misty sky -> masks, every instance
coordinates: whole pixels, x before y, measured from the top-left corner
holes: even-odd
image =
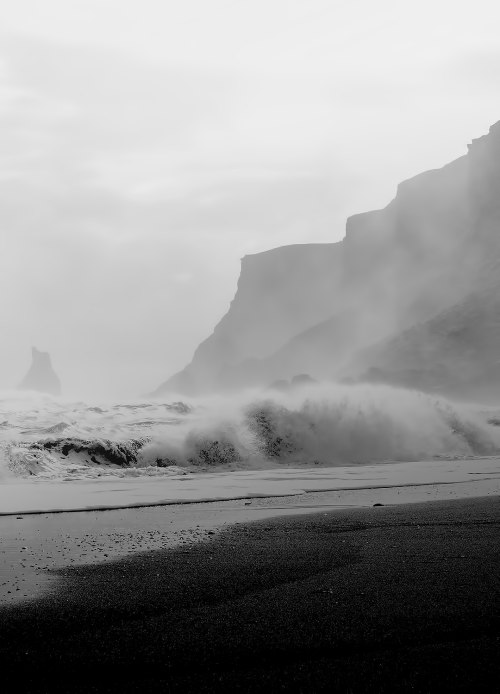
[[[498,39],[500,6],[496,0],[231,0],[0,0],[0,188],[2,335],[0,346],[0,389],[16,386],[29,366],[32,345],[49,352],[67,394],[125,397],[148,392],[189,361],[195,348],[224,314],[234,294],[241,256],[290,243],[337,241],[343,237],[346,215],[387,205],[399,182],[426,169],[439,167],[466,152],[466,144],[500,118],[500,49]]]

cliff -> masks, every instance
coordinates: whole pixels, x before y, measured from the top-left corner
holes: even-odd
[[[384,209],[356,215],[347,220],[346,235],[341,243],[319,246],[306,245],[281,248],[244,259],[238,289],[229,311],[216,328],[213,335],[199,347],[183,376],[189,375],[191,391],[237,388],[264,384],[305,371],[316,378],[330,378],[337,374],[359,375],[372,367],[384,370],[388,364],[381,357],[390,341],[414,326],[425,324],[435,317],[439,324],[447,309],[464,301],[467,315],[471,314],[467,297],[473,292],[488,292],[488,278],[495,275],[500,219],[500,122],[490,128],[489,134],[473,141],[465,155],[440,169],[425,172],[399,184],[395,198]],[[397,350],[392,343],[388,353],[394,358]],[[410,366],[412,359],[406,356],[405,368],[419,368]],[[172,380],[163,386],[167,391],[176,382]],[[367,348],[378,343],[372,356]],[[428,338],[418,337],[424,344]]]
[[[219,387],[223,372],[232,368],[247,358],[261,358],[271,354],[295,334],[309,328],[329,316],[341,276],[341,243],[328,244],[293,245],[243,257],[241,264],[241,271],[236,294],[227,313],[215,328],[213,334],[199,345],[190,364],[181,372],[172,377],[158,388],[154,395],[170,392],[189,394],[211,391]]]
[[[57,395],[61,395],[61,386],[60,381],[52,366],[49,353],[40,351],[33,347],[32,350],[32,363],[25,377],[19,386],[19,389],[30,390]]]
[[[361,351],[345,367],[343,374],[354,379],[382,382],[486,402],[500,402],[500,245],[500,122],[491,127],[488,135],[473,141],[469,146],[467,199],[469,233],[461,249],[473,259],[473,271],[468,274],[466,283],[472,291],[456,294],[450,306],[429,320],[417,323],[411,327]]]
[[[500,279],[494,281],[469,294],[465,299],[431,319],[361,352],[349,366],[350,377],[354,380],[385,383],[430,392],[438,393],[461,399],[471,399],[497,404],[500,400]]]

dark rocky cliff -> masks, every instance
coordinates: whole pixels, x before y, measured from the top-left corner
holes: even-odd
[[[495,271],[500,223],[500,122],[490,128],[490,133],[469,144],[467,154],[440,169],[425,172],[400,184],[395,198],[384,209],[353,216],[347,220],[345,239],[339,244],[284,247],[244,259],[238,290],[229,310],[210,338],[200,345],[191,364],[179,375],[162,386],[163,390],[185,390],[186,378],[191,392],[261,385],[302,372],[327,379],[343,371],[357,352],[365,354],[352,370],[354,374],[372,366],[366,352],[368,347],[430,320],[453,305],[460,303]]]
[[[361,351],[346,366],[344,374],[356,379],[382,382],[486,402],[500,402],[500,122],[490,128],[489,134],[472,142],[466,159],[468,166],[468,184],[463,198],[467,201],[467,234],[461,249],[464,257],[471,259],[472,270],[466,274],[469,292],[456,292],[448,308],[427,321],[419,322],[407,329]],[[462,269],[464,260],[455,256],[450,259]]]
[[[241,271],[236,294],[227,313],[215,328],[213,334],[199,345],[190,364],[159,387],[155,394],[173,391],[188,394],[211,391],[219,386],[222,373],[248,358],[260,358],[273,353],[295,334],[309,328],[329,316],[341,275],[341,244],[322,244],[293,245],[243,257],[241,265]]]
[[[356,381],[379,382],[441,394],[461,399],[473,399],[481,402],[500,403],[500,274],[498,278],[472,292],[462,301],[440,313],[431,320],[416,325],[360,352],[346,369],[346,375]]]

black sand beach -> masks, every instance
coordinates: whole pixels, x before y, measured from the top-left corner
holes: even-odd
[[[260,691],[417,692],[451,691],[492,692],[500,689],[500,497],[343,510],[275,518],[229,526],[200,542],[129,555],[111,562],[69,566],[56,570],[62,579],[55,590],[35,599],[0,608],[1,670],[5,683],[9,678],[16,686],[3,691],[44,692],[248,692]]]

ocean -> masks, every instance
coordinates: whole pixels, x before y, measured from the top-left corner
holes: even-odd
[[[471,480],[470,474],[493,474],[497,464],[490,460],[500,455],[500,413],[495,409],[455,403],[415,391],[372,385],[342,386],[334,384],[316,384],[288,393],[251,390],[239,394],[184,399],[107,402],[88,402],[21,391],[0,393],[0,513],[78,510],[283,495],[330,489],[347,489]]]

